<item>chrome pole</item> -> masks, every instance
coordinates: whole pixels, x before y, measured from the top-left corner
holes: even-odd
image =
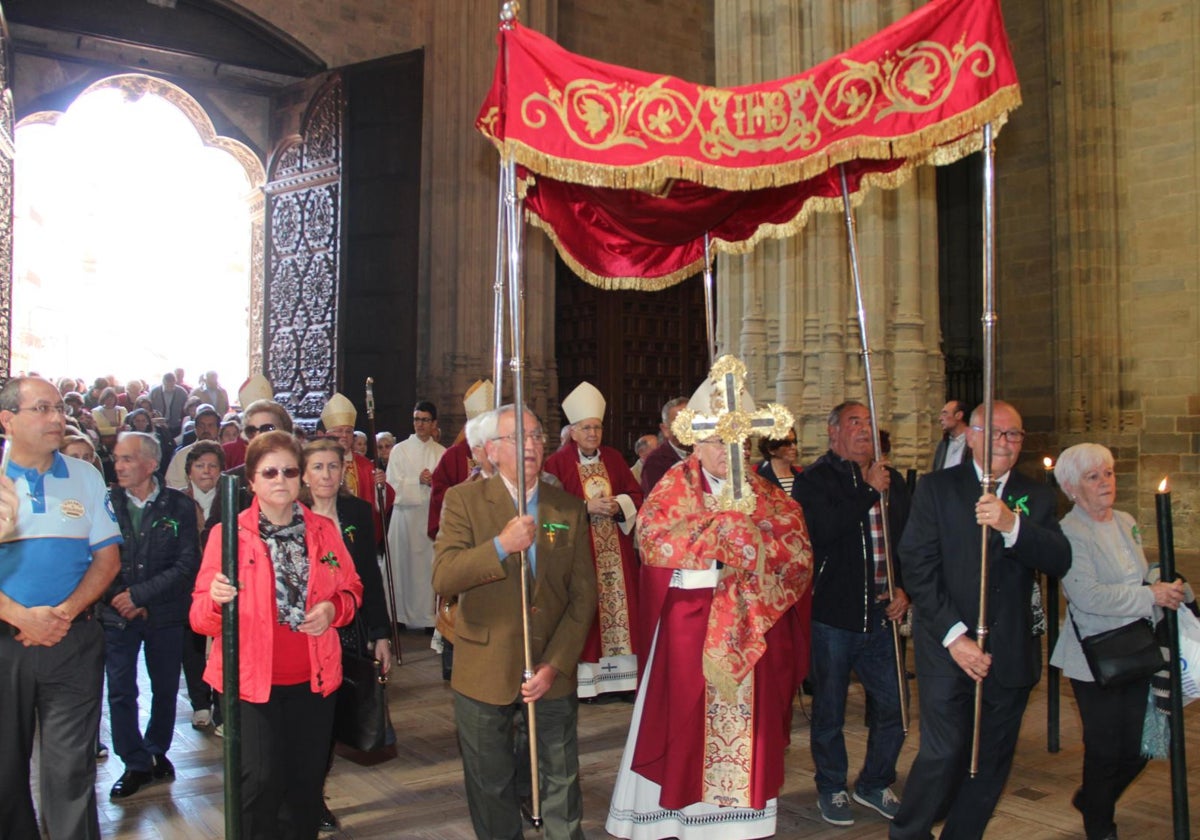
[[[982,465],[981,491],[984,495],[995,491],[996,477],[992,475],[993,438],[993,418],[995,383],[995,326],[997,318],[995,312],[994,257],[994,163],[993,130],[991,124],[986,124],[983,128],[983,311],[982,319],[983,337],[983,386],[984,408],[983,429],[984,449]],[[981,557],[978,617],[976,631],[976,640],[980,650],[986,650],[987,634],[989,526],[981,525]],[[983,681],[975,685],[972,745],[969,773],[973,779],[978,773],[982,717]]]
[[[704,237],[704,269],[703,274],[704,290],[706,334],[709,360],[708,369],[712,368],[715,362],[716,347],[715,328],[714,275],[713,276],[710,234],[706,231]]]
[[[844,165],[839,165],[839,171],[843,202],[843,212],[848,245],[851,272],[855,291],[868,406],[871,418],[874,458],[877,463],[883,459],[881,447],[873,381],[870,350],[856,239],[856,228]],[[910,722],[906,680],[899,620],[889,621],[892,633],[903,732],[907,735]],[[887,583],[887,592],[889,601],[895,597],[895,579],[889,519],[889,491],[885,490],[880,495],[882,535]]]
[[[505,212],[508,250],[508,299],[510,322],[511,357],[509,363],[513,381],[514,425],[514,442],[519,466],[516,473],[517,495],[517,516],[526,516],[526,483],[524,460],[526,444],[523,375],[524,341],[523,323],[524,307],[524,293],[522,271],[522,203],[517,194],[515,161],[510,159],[504,163],[507,170],[505,181]],[[529,681],[534,675],[532,653],[530,619],[530,572],[527,550],[520,551],[521,599],[524,662],[523,681]],[[540,827],[543,821],[540,812],[540,785],[537,746],[536,703],[527,703],[531,780],[531,821],[535,827]]]

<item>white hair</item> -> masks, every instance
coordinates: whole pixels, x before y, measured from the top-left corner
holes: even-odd
[[[1098,467],[1113,467],[1114,457],[1109,449],[1099,444],[1089,442],[1073,445],[1062,452],[1054,468],[1055,479],[1063,486],[1078,487],[1080,481],[1085,473]]]

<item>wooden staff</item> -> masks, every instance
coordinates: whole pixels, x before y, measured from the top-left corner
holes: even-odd
[[[981,490],[983,494],[993,493],[996,488],[996,480],[992,473],[993,439],[993,417],[995,382],[995,323],[994,252],[994,163],[993,130],[991,124],[983,126],[983,313],[982,317],[984,357],[983,362],[983,392],[984,404],[983,431],[984,449],[982,463]],[[978,617],[976,631],[976,641],[981,651],[986,650],[987,634],[989,526],[985,524],[981,526],[981,555]],[[975,684],[972,744],[969,773],[973,779],[978,774],[982,719],[983,680]]]
[[[856,241],[856,229],[844,165],[840,165],[839,170],[843,202],[843,212],[847,235],[851,271],[856,297],[859,327],[869,412],[871,417],[874,458],[877,463],[882,457],[871,364],[871,360]],[[905,670],[899,620],[889,621],[892,633],[900,709],[903,731],[907,735],[910,721]],[[895,596],[895,580],[889,519],[889,490],[884,490],[880,495],[883,546],[887,584],[887,595],[890,602]]]
[[[386,489],[382,484],[374,483],[376,504],[383,527],[383,538],[384,564],[388,604],[390,608],[389,635],[392,645],[393,656],[397,665],[403,664],[397,626],[398,613],[395,595],[392,560],[387,532]],[[373,390],[373,377],[367,376],[365,386],[365,400],[369,430],[368,444],[370,448],[372,464],[379,468],[376,437],[375,414],[375,400]]]

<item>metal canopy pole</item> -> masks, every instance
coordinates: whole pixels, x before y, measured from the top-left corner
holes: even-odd
[[[516,473],[517,497],[517,516],[526,516],[526,479],[524,467],[526,440],[523,378],[524,334],[523,330],[524,294],[522,271],[522,203],[517,193],[516,163],[511,159],[505,162],[505,221],[508,255],[508,301],[510,321],[511,358],[509,363],[513,381],[514,425],[514,445],[518,466]],[[534,676],[530,621],[530,573],[528,553],[523,549],[520,554],[521,600],[524,662],[523,680],[527,681]],[[531,790],[531,821],[536,828],[542,826],[537,740],[536,703],[526,703],[529,739]]]
[[[983,127],[983,310],[982,321],[984,358],[983,363],[983,385],[984,407],[983,429],[984,449],[982,465],[981,492],[985,494],[994,493],[996,486],[996,477],[992,474],[993,438],[993,418],[995,383],[995,326],[997,318],[995,312],[994,257],[994,165],[993,126],[989,123]],[[979,600],[976,641],[981,651],[986,650],[987,634],[989,526],[985,524],[981,526],[981,546]],[[969,773],[973,779],[978,773],[982,715],[983,681],[975,684],[972,744]]]
[[[703,273],[706,333],[708,353],[708,369],[712,368],[715,362],[716,352],[715,321],[714,278],[712,267],[712,260],[710,234],[706,231],[704,237],[704,269]]]
[[[856,239],[856,225],[852,211],[847,179],[844,165],[839,165],[839,171],[851,272],[856,296],[857,310],[869,412],[871,417],[874,458],[877,463],[882,457],[871,363],[871,359]],[[906,671],[904,664],[899,620],[891,620],[890,624],[892,635],[903,732],[907,735],[910,720],[907,693]],[[889,518],[889,491],[885,490],[880,497],[883,547],[884,551],[888,599],[892,600],[895,595],[895,581]]]

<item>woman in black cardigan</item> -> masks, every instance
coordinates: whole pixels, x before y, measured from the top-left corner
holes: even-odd
[[[342,482],[346,453],[339,443],[328,437],[308,442],[303,448],[301,500],[316,513],[332,520],[337,524],[363,585],[363,614],[367,639],[360,638],[355,623],[339,629],[343,647],[363,655],[372,655],[380,662],[382,675],[389,672],[393,659],[383,583],[375,547],[373,510],[370,504],[349,493]],[[338,827],[337,820],[324,803],[320,828],[331,831]],[[331,743],[329,767],[333,755]]]

